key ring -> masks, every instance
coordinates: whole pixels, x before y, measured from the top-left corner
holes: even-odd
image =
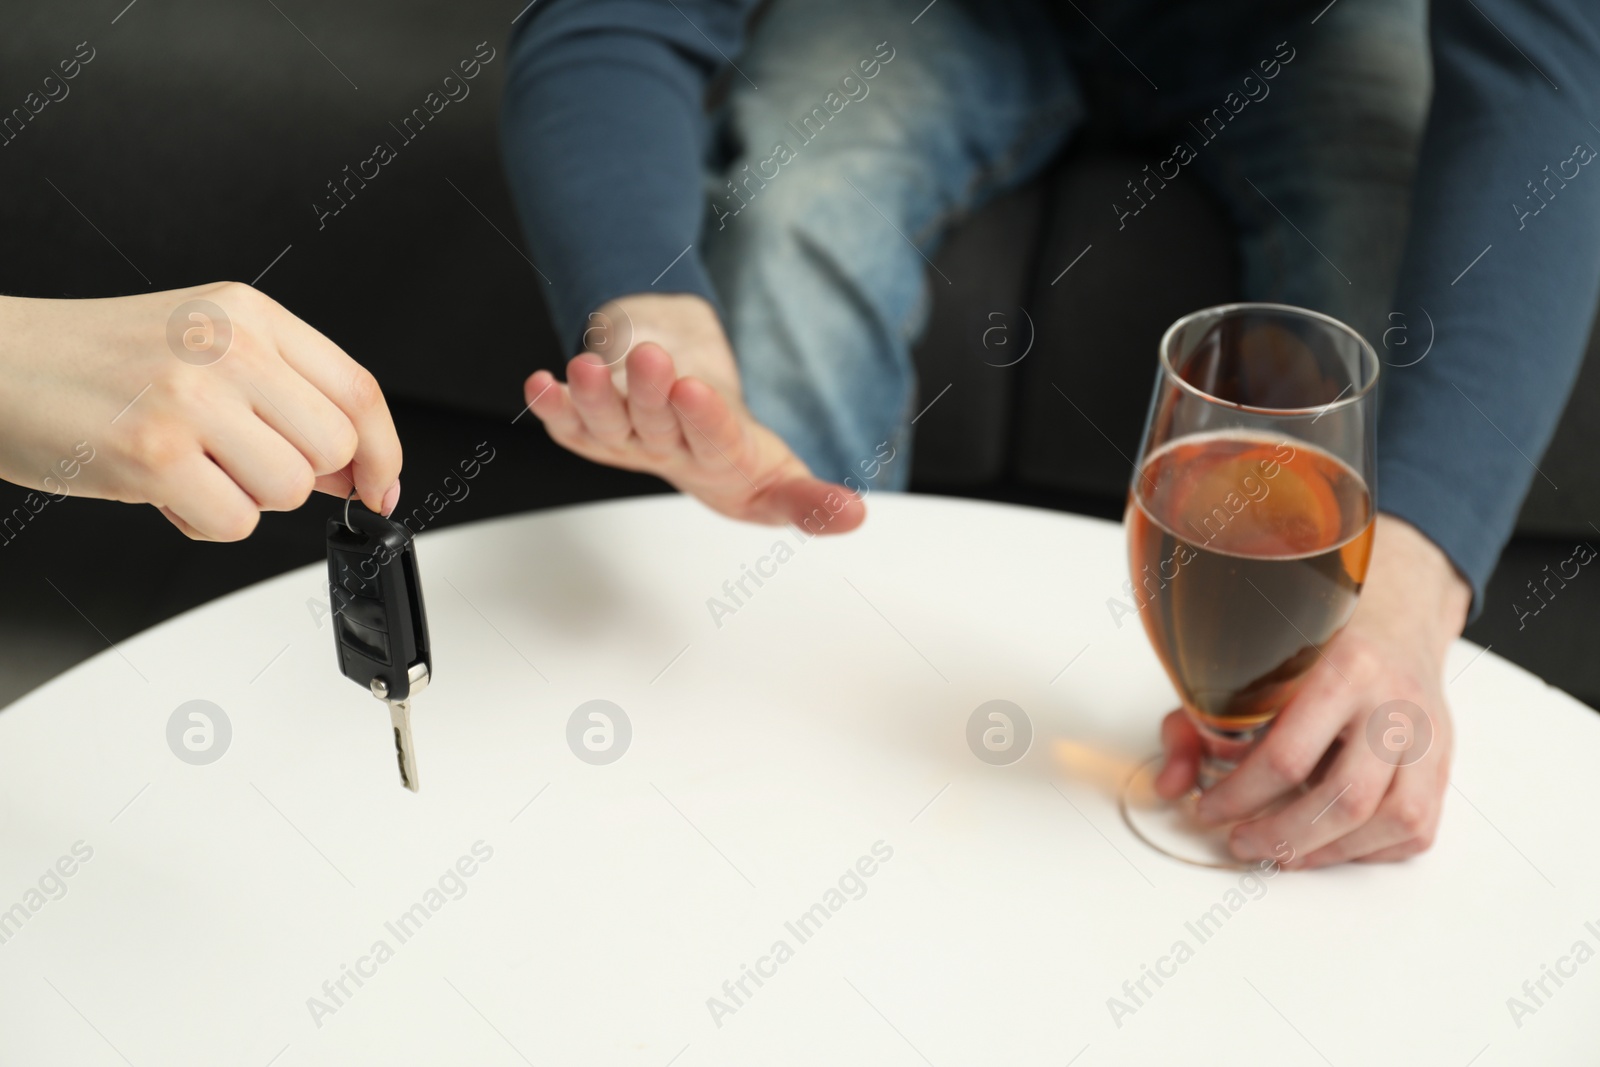
[[[344,505],[344,523],[349,530],[353,533],[357,533],[350,521],[349,514],[350,501],[354,496],[356,492],[356,488],[352,485]]]

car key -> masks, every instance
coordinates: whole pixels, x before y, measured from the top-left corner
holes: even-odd
[[[412,535],[405,527],[358,504],[354,512],[347,497],[343,518],[330,518],[327,525],[327,557],[336,649],[341,672],[388,704],[402,786],[416,793],[418,789],[416,758],[411,729],[411,698],[429,684],[432,668],[429,636]]]

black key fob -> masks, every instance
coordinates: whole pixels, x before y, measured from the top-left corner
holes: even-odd
[[[412,534],[404,526],[371,511],[358,502],[346,501],[342,518],[331,518],[327,525],[327,552],[331,607],[339,666],[342,674],[390,703],[405,701],[429,682],[432,671],[429,635]]]

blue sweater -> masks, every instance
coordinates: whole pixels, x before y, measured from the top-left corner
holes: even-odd
[[[1430,27],[1435,86],[1415,189],[1412,222],[1394,306],[1405,311],[1410,344],[1396,351],[1395,365],[1421,351],[1431,318],[1434,344],[1426,359],[1386,369],[1379,433],[1378,507],[1417,526],[1442,549],[1472,586],[1477,605],[1546,448],[1577,372],[1600,292],[1600,166],[1592,166],[1600,140],[1600,6],[1587,0],[1436,0]],[[651,290],[655,272],[698,239],[704,218],[703,170],[709,130],[703,103],[708,82],[740,49],[752,0],[545,0],[518,20],[504,114],[506,161],[533,256],[552,278],[546,290],[559,336],[576,352],[588,314],[611,298]],[[694,250],[671,271],[670,290],[717,298]]]

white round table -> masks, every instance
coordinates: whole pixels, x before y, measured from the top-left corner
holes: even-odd
[[[414,702],[421,794],[399,787],[385,707],[335,671],[322,567],[303,568],[197,609],[103,653],[0,713],[0,937],[0,1063],[100,1065],[506,1064],[702,1065],[1223,1064],[1562,1064],[1600,1061],[1593,1014],[1600,988],[1600,926],[1600,718],[1518,668],[1462,642],[1447,665],[1458,733],[1453,785],[1436,847],[1411,863],[1280,874],[1260,883],[1172,862],[1135,840],[1119,818],[1115,794],[1129,768],[1156,748],[1156,725],[1174,697],[1136,619],[1111,619],[1126,567],[1119,526],[1036,510],[878,493],[862,531],[833,539],[732,523],[683,498],[657,497],[522,516],[425,534],[419,540],[437,677]],[[1014,701],[1032,723],[1032,748],[1009,766],[982,762],[967,742],[969,717],[989,700]],[[221,723],[169,745],[169,720],[194,699],[221,707],[232,735],[219,759]],[[623,716],[571,718],[596,699],[622,709]]]

